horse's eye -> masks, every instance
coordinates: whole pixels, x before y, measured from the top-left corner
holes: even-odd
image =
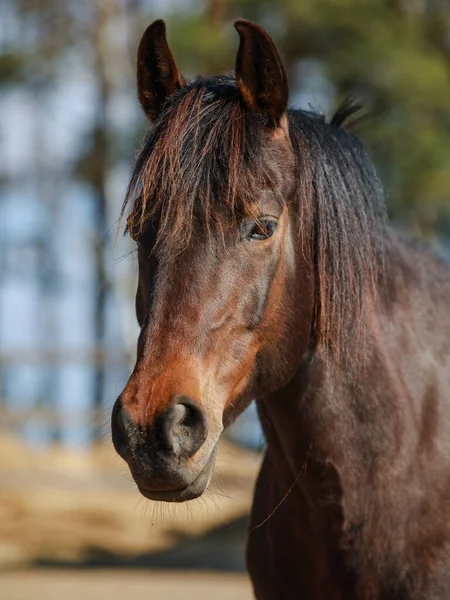
[[[265,240],[271,237],[275,231],[277,226],[277,221],[270,219],[266,218],[262,218],[257,221],[253,221],[253,220],[246,224],[245,229],[245,237],[250,240]]]

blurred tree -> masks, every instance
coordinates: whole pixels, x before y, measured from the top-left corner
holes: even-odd
[[[70,55],[77,55],[94,74],[95,98],[94,117],[81,146],[68,167],[70,179],[85,182],[90,190],[96,217],[92,239],[92,258],[96,268],[96,286],[92,327],[94,334],[95,346],[99,359],[95,365],[93,407],[98,415],[104,399],[105,379],[104,351],[106,332],[106,313],[111,284],[106,263],[111,263],[111,245],[105,252],[111,221],[111,214],[118,215],[119,206],[109,206],[115,202],[108,189],[111,173],[120,159],[121,144],[111,114],[110,106],[114,99],[116,91],[124,82],[129,83],[130,72],[119,56],[124,46],[113,38],[117,28],[122,31],[122,38],[126,38],[127,23],[124,14],[123,2],[119,0],[97,0],[93,2],[86,0],[76,3],[66,0],[9,0],[9,9],[20,25],[20,37],[3,35],[0,57],[0,85],[4,89],[10,86],[20,86],[35,97],[38,91],[55,89],[62,75],[66,83],[70,78],[70,74],[63,71]],[[96,419],[93,425],[94,435],[99,433],[101,423]],[[40,176],[45,176],[46,164],[36,166]],[[127,160],[132,152],[131,142],[126,150]],[[46,203],[46,193],[40,195],[40,201]],[[136,137],[136,130],[130,134],[129,142]],[[69,98],[67,110],[72,110],[73,106]],[[40,161],[39,153],[35,160]],[[114,240],[114,234],[108,238]]]

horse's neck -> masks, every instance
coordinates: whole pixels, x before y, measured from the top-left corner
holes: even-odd
[[[376,460],[377,445],[382,446],[383,431],[378,414],[381,410],[379,393],[375,393],[369,398],[361,398],[345,378],[330,374],[325,364],[317,355],[303,365],[294,381],[284,390],[261,404],[261,419],[265,432],[271,461],[274,466],[273,475],[281,495],[279,502],[289,503],[289,515],[293,527],[296,522],[308,523],[314,533],[310,535],[323,539],[329,555],[327,561],[338,561],[339,550],[353,545],[355,537],[360,536],[360,529],[372,502],[366,491],[375,489],[370,480],[372,474],[365,462]]]
[[[270,424],[265,427],[269,445],[282,454],[295,474],[306,459],[334,465],[341,471],[356,472],[360,464],[364,466],[366,476],[376,466],[401,458],[402,432],[409,427],[409,440],[421,417],[423,398],[427,397],[427,387],[448,387],[450,383],[450,343],[448,339],[450,291],[450,270],[430,254],[405,242],[392,232],[386,256],[387,290],[377,301],[368,302],[363,318],[366,326],[362,335],[358,332],[347,336],[350,347],[345,355],[355,358],[339,368],[322,350],[314,349],[302,362],[296,376],[290,384],[262,402],[263,421]],[[446,398],[436,392],[431,400],[450,406]]]
[[[261,419],[270,451],[289,466],[289,475],[285,472],[287,477],[309,470],[310,463],[327,465],[331,462],[338,467],[343,467],[345,462],[352,461],[354,452],[351,446],[354,442],[355,414],[359,412],[359,404],[364,401],[349,389],[349,383],[344,377],[332,376],[325,362],[319,356],[313,356],[301,366],[295,378],[287,387],[268,398],[260,405]],[[373,403],[377,405],[377,398],[373,398]],[[366,403],[365,409],[370,410]]]
[[[398,409],[398,390],[395,376],[388,372],[392,367],[388,359],[377,352],[366,363],[350,365],[345,369],[328,366],[327,361],[318,353],[309,358],[301,367],[295,378],[288,387],[264,401],[261,408],[263,426],[265,430],[269,451],[280,466],[279,476],[285,487],[291,484],[301,487],[312,505],[316,503],[340,503],[343,496],[348,505],[357,506],[361,499],[359,495],[362,488],[371,488],[374,469],[396,457],[403,425],[403,416]]]
[[[313,352],[302,364],[296,376],[286,388],[263,400],[261,404],[262,420],[270,452],[280,466],[279,475],[285,488],[296,480],[310,494],[342,496],[355,513],[362,504],[364,490],[379,489],[379,477],[383,478],[385,493],[390,494],[411,482],[407,479],[414,475],[418,488],[435,483],[425,479],[417,468],[411,475],[411,456],[420,456],[421,444],[433,449],[435,461],[441,454],[450,452],[450,405],[446,392],[450,384],[450,343],[448,339],[450,291],[450,272],[431,256],[396,241],[395,258],[387,266],[392,283],[389,288],[390,297],[367,314],[367,328],[362,359],[338,369],[319,351]],[[351,355],[361,355],[361,339],[355,338]],[[439,415],[430,426],[431,415]]]

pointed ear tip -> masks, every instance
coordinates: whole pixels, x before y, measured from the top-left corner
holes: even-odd
[[[146,36],[150,34],[154,35],[155,33],[158,34],[164,34],[166,31],[166,25],[164,20],[160,19],[158,19],[149,24],[144,33],[143,36]]]
[[[237,18],[239,19],[235,19],[233,24],[235,28],[241,25],[245,25],[251,22],[247,20],[242,18]]]
[[[236,30],[237,30],[239,34],[241,29],[250,28],[259,28],[259,26],[255,23],[249,20],[248,20],[240,18],[234,21],[234,26]]]
[[[149,26],[150,27],[164,27],[165,29],[165,21],[162,19],[156,19],[158,20],[154,20]]]
[[[244,19],[238,19],[234,22],[234,26],[240,37],[246,36],[257,37],[260,39],[267,39],[271,40],[270,36],[265,29],[258,24],[252,21]]]
[[[166,39],[166,26],[163,20],[159,19],[149,24],[142,35],[139,42],[137,52],[139,56],[146,53],[149,47],[153,47],[153,45],[159,41],[162,41]]]

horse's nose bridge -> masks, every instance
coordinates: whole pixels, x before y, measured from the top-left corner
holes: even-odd
[[[178,397],[183,396],[199,400],[201,396],[198,373],[198,365],[190,357],[173,355],[173,356],[155,360],[150,357],[140,357],[121,395],[122,404],[136,425],[142,428],[151,429],[157,417],[167,409]]]
[[[165,354],[174,354],[173,347],[179,346],[175,352],[182,354],[190,344],[198,344],[201,337],[201,331],[205,310],[208,304],[208,277],[204,268],[200,268],[203,264],[199,265],[199,257],[187,251],[178,256],[162,259],[157,281],[152,291],[152,305],[150,311],[146,337],[148,345]]]
[[[147,322],[140,335],[137,360],[150,365],[152,369],[171,360],[175,356],[185,356],[196,352],[202,337],[202,330],[200,322],[201,312],[198,299],[194,299],[181,292],[170,298],[160,297],[155,298],[149,314]]]
[[[148,395],[148,390],[151,385],[151,381],[144,371],[135,367],[134,370],[120,395],[121,404],[132,422],[138,427],[145,428],[151,419],[151,403],[147,401]]]

